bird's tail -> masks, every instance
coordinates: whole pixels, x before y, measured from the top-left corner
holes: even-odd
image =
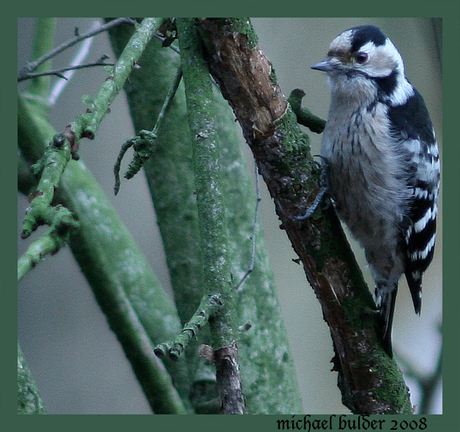
[[[406,271],[405,275],[410,289],[411,295],[413,301],[414,309],[416,314],[421,314],[422,292],[422,277],[420,271]]]
[[[391,334],[392,334],[392,325],[394,313],[395,303],[397,292],[397,285],[389,289],[388,285],[376,287],[376,298],[379,309],[381,321],[382,341],[383,347],[390,357],[393,357]]]

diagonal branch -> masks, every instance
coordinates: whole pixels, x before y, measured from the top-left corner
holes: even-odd
[[[114,333],[117,337],[128,358],[153,411],[158,414],[182,414],[187,412],[188,384],[186,378],[184,362],[167,362],[163,365],[153,354],[153,346],[157,340],[168,339],[180,330],[180,323],[175,308],[150,267],[146,259],[100,187],[82,162],[69,164],[63,174],[55,200],[72,211],[79,218],[80,228],[70,236],[70,247]],[[38,120],[37,110],[20,97],[18,101],[18,134],[20,151],[29,164],[37,161],[46,145],[48,139],[57,133],[46,119]],[[25,256],[23,262],[18,264],[18,275],[22,275],[48,247],[45,236],[33,243],[32,255]],[[111,229],[101,229],[102,225]]]
[[[55,135],[52,143],[45,152],[42,159],[36,165],[36,174],[41,174],[37,192],[34,196],[28,209],[23,224],[22,238],[26,238],[39,226],[45,224],[53,226],[57,223],[61,224],[63,213],[66,217],[66,226],[70,226],[68,222],[71,216],[65,207],[52,207],[55,190],[70,159],[78,159],[77,153],[80,139],[84,137],[93,139],[102,120],[108,111],[111,103],[120,91],[154,33],[160,21],[153,18],[147,18],[142,21],[113,68],[112,72],[101,87],[97,95],[89,104],[87,112],[81,115],[73,122],[66,126],[64,133]]]
[[[104,63],[104,60],[108,57],[103,55],[100,59],[94,62],[90,63],[66,67],[58,69],[40,72],[32,73],[28,74],[26,79],[30,79],[43,76],[48,76],[52,75],[57,76],[66,80],[68,78],[63,74],[66,72],[71,71],[98,66],[114,66],[114,63]]]
[[[314,290],[322,307],[324,317],[330,328],[335,352],[334,367],[338,372],[338,379],[344,404],[355,413],[367,414],[412,412],[408,392],[396,363],[385,355],[380,343],[374,303],[332,207],[303,222],[295,221],[296,216],[303,213],[319,188],[318,181],[319,174],[309,152],[308,137],[301,132],[296,122],[296,118],[276,81],[276,77],[270,63],[258,46],[252,27],[248,19],[200,19],[200,27],[211,73],[233,109],[247,142],[255,157],[260,173],[263,177],[274,200],[277,212],[296,252],[303,264],[307,278]]]

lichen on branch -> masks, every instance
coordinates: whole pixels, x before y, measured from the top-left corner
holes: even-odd
[[[78,225],[70,211],[62,206],[52,206],[55,191],[59,186],[61,177],[70,159],[78,159],[79,140],[84,137],[93,139],[102,120],[108,111],[111,103],[121,90],[130,74],[135,67],[146,46],[154,34],[161,20],[153,18],[146,18],[139,25],[107,78],[94,99],[84,97],[88,106],[87,111],[81,115],[73,122],[67,125],[63,133],[56,134],[40,160],[33,167],[34,174],[41,177],[36,190],[32,198],[24,219],[21,236],[24,240],[41,225],[51,225],[54,240],[56,234],[65,239],[70,229],[75,229]],[[55,244],[54,253],[62,244],[61,240]],[[38,262],[35,256],[33,262]]]

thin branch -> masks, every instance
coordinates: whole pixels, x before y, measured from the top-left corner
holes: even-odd
[[[48,106],[53,106],[68,84],[69,80],[73,77],[75,72],[74,70],[70,70],[63,73],[64,80],[57,80],[53,87],[51,89],[50,94],[48,98]],[[75,66],[83,64],[89,53],[94,40],[93,36],[83,41],[74,56],[69,66]],[[99,28],[102,24],[98,21],[94,21],[89,31]]]
[[[114,168],[115,181],[114,194],[117,195],[121,185],[119,174],[121,162],[127,150],[132,146],[135,151],[134,157],[125,174],[125,179],[131,179],[138,172],[151,156],[158,133],[165,119],[165,115],[169,108],[176,93],[182,77],[182,69],[179,67],[173,82],[166,96],[157,118],[156,122],[152,131],[141,130],[137,136],[127,141],[122,147],[115,163]]]
[[[27,208],[23,223],[21,236],[24,240],[40,225],[46,224],[51,227],[49,231],[29,246],[28,251],[18,260],[18,280],[22,279],[25,274],[33,268],[48,254],[56,253],[68,240],[69,232],[78,229],[79,224],[72,212],[62,205],[52,205],[55,191],[59,185],[62,174],[70,158],[70,146],[60,134],[56,134],[52,142],[45,151],[44,155],[39,162],[30,168],[36,175],[41,174],[40,180],[38,184],[29,207]]]
[[[30,79],[43,76],[57,76],[66,80],[68,79],[64,73],[68,71],[73,71],[81,69],[93,67],[98,66],[114,66],[114,63],[106,63],[102,62],[109,56],[104,55],[98,60],[92,63],[76,65],[58,69],[43,72],[31,73],[23,79]]]
[[[67,231],[64,227],[70,228],[73,224],[73,217],[71,212],[63,206],[51,206],[54,197],[55,191],[59,184],[63,172],[70,158],[70,145],[61,134],[56,134],[51,145],[46,150],[42,159],[36,164],[32,168],[36,175],[41,174],[37,189],[27,210],[23,223],[21,237],[25,240],[40,225],[46,224],[54,227],[58,232],[62,233]]]
[[[195,339],[198,333],[213,315],[214,316],[222,306],[222,303],[219,298],[219,295],[212,295],[209,297],[204,299],[190,320],[183,328],[180,334],[171,342],[164,342],[157,345],[154,350],[155,354],[160,357],[167,356],[176,361],[185,350],[194,337]]]
[[[289,96],[288,100],[293,110],[296,115],[298,123],[309,128],[313,132],[318,133],[322,133],[324,129],[326,124],[325,120],[315,115],[307,108],[301,106],[302,99],[305,95],[304,91],[300,89],[294,89]]]
[[[256,239],[258,227],[259,208],[261,200],[259,177],[256,164],[255,167],[255,178],[256,200],[256,204],[254,213],[253,228],[251,238],[251,257],[249,265],[247,270],[237,285],[236,290],[240,289],[249,275],[253,272],[255,264],[256,246]]]
[[[49,254],[56,254],[67,241],[67,236],[59,235],[56,229],[52,228],[47,231],[48,232],[32,243],[24,254],[19,258],[17,267],[18,277],[18,282],[31,270]]]
[[[145,48],[155,33],[157,28],[161,20],[154,18],[145,18],[137,27],[134,33],[118,59],[111,73],[102,86],[96,96],[92,99],[88,97],[86,101],[88,108],[86,113],[80,116],[71,124],[66,129],[66,137],[71,143],[73,157],[78,150],[78,143],[79,139],[84,137],[92,140],[102,120],[108,112],[111,103],[123,88],[125,83],[132,71],[138,67],[138,62]]]
[[[75,35],[73,38],[57,47],[33,62],[27,63],[25,67],[19,72],[18,77],[18,82],[26,79],[27,75],[36,70],[41,64],[54,57],[63,51],[85,39],[106,31],[114,27],[123,23],[134,23],[133,19],[127,18],[118,18],[110,22],[99,27],[100,28],[93,29],[82,35],[78,34],[78,29],[76,29]]]

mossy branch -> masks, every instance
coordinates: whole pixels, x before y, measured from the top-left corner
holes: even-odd
[[[217,314],[223,303],[219,300],[219,295],[215,294],[203,299],[202,302],[193,316],[184,326],[180,334],[171,342],[163,342],[155,347],[155,354],[160,357],[167,356],[176,361],[185,350],[194,337],[195,338],[204,325],[208,323],[209,319]]]
[[[114,192],[116,196],[119,192],[120,184],[119,172],[120,170],[121,162],[127,150],[131,147],[133,147],[135,151],[134,157],[125,174],[125,179],[130,179],[135,176],[150,157],[151,157],[156,140],[160,129],[163,125],[166,113],[171,104],[180,83],[182,76],[182,69],[179,67],[173,82],[167,94],[160,111],[154,127],[152,131],[141,130],[137,136],[127,141],[122,147],[114,167],[115,181]]]
[[[200,308],[203,291],[201,259],[199,249],[199,232],[191,147],[184,93],[180,86],[155,143],[155,155],[146,162],[145,171],[162,238],[178,311],[184,325]],[[284,414],[302,412],[302,407],[287,335],[277,297],[274,279],[268,258],[263,232],[257,233],[254,270],[237,292],[238,324],[252,322],[251,330],[238,333],[238,346],[247,412],[253,414]],[[214,112],[220,140],[225,146],[219,158],[222,170],[221,185],[223,186],[227,213],[233,281],[236,285],[246,273],[252,255],[250,238],[254,231],[254,209],[257,203],[251,173],[247,166],[239,129],[232,111],[214,85]],[[142,58],[142,68],[132,75],[126,92],[135,130],[149,129],[155,123],[178,66],[179,57],[169,48],[164,48],[161,43],[152,40]],[[217,414],[221,405],[215,383],[215,368],[196,355],[200,347],[210,343],[209,325],[205,325],[189,344],[186,354],[191,382],[191,401],[197,413]],[[133,31],[128,25],[115,27],[110,33],[113,50],[119,55]],[[177,361],[184,359],[184,353]]]
[[[332,207],[323,211],[306,221],[296,221],[296,216],[303,214],[318,189],[319,174],[309,151],[308,139],[299,129],[296,118],[278,84],[271,64],[259,48],[250,21],[246,19],[216,19],[206,18],[200,20],[200,28],[211,73],[232,107],[255,158],[259,169],[275,202],[277,212],[296,252],[303,264],[307,277],[321,304],[324,317],[330,328],[335,352],[334,368],[339,374],[339,383],[344,404],[355,413],[367,414],[412,412],[408,391],[397,364],[385,354],[381,345],[374,303]]]
[[[21,236],[25,239],[39,226],[45,224],[52,226],[55,233],[65,237],[69,229],[78,227],[70,211],[61,206],[57,207],[52,206],[55,190],[59,185],[61,177],[71,157],[78,160],[77,152],[80,138],[85,137],[93,139],[101,121],[108,111],[111,103],[123,87],[126,80],[132,71],[158,26],[159,20],[147,18],[140,24],[128,43],[109,76],[101,87],[96,97],[89,104],[87,112],[66,127],[64,133],[55,135],[52,142],[34,168],[35,175],[41,175],[40,181],[25,216]],[[44,92],[41,86],[37,91]],[[37,64],[43,64],[39,60]]]
[[[230,249],[227,229],[226,210],[220,183],[220,145],[214,116],[212,84],[207,67],[202,54],[200,41],[194,19],[177,19],[177,25],[181,55],[181,63],[184,79],[188,119],[193,150],[193,162],[197,195],[197,203],[203,272],[204,294],[201,307],[194,316],[195,326],[185,327],[179,338],[179,343],[173,347],[183,349],[180,343],[188,341],[206,318],[210,325],[212,345],[215,355],[216,376],[222,402],[221,412],[225,414],[242,414],[246,412],[242,390],[241,377],[238,359],[237,338],[235,290],[231,282]],[[219,307],[211,307],[208,316],[201,311],[206,305]],[[177,349],[173,349],[173,356],[178,353]],[[208,299],[218,299],[208,303]]]
[[[32,171],[38,176],[41,174],[37,189],[32,198],[31,204],[27,209],[23,224],[21,236],[24,240],[40,225],[46,224],[54,227],[56,233],[66,234],[68,229],[78,227],[69,210],[61,206],[55,207],[51,205],[54,197],[54,193],[59,184],[63,172],[70,158],[70,147],[68,143],[60,134],[55,134],[53,141],[46,149],[44,155],[37,164],[32,166]]]
[[[154,412],[159,413],[182,414],[188,412],[186,406],[189,392],[184,363],[165,362],[167,370],[153,354],[153,347],[156,341],[171,337],[180,330],[180,323],[175,309],[138,247],[97,183],[83,163],[79,161],[69,163],[63,174],[55,199],[60,204],[72,209],[79,219],[80,227],[70,235],[70,248],[92,288],[96,298],[112,329],[117,336]],[[18,104],[19,123],[18,130],[21,155],[30,163],[35,162],[44,149],[47,139],[57,133],[48,122],[37,115],[33,108],[20,96]],[[34,259],[44,250],[39,243],[40,248],[34,255]],[[100,229],[101,223],[112,230]],[[31,260],[23,264],[32,265]]]
[[[302,99],[306,94],[303,90],[299,89],[294,89],[289,96],[288,101],[290,104],[293,111],[296,115],[298,123],[309,128],[313,132],[318,133],[322,133],[326,125],[326,121],[312,113],[307,107],[301,107]]]
[[[33,269],[36,265],[42,261],[47,254],[54,254],[58,252],[62,246],[66,244],[68,240],[68,236],[58,235],[55,229],[51,227],[48,232],[32,243],[18,261],[18,282],[22,279],[26,273]]]
[[[111,104],[114,99],[122,89],[127,79],[133,70],[138,67],[138,62],[145,48],[159,26],[160,20],[153,18],[145,18],[139,25],[112,69],[110,74],[107,78],[94,98],[87,96],[83,97],[87,107],[86,113],[81,115],[73,122],[67,126],[65,133],[66,139],[70,142],[72,155],[73,159],[78,158],[77,153],[80,138],[94,139],[97,130],[102,120],[107,113]]]
[[[17,349],[17,381],[18,385],[17,414],[46,414],[47,411],[33,377],[24,357],[24,355],[18,342]]]

